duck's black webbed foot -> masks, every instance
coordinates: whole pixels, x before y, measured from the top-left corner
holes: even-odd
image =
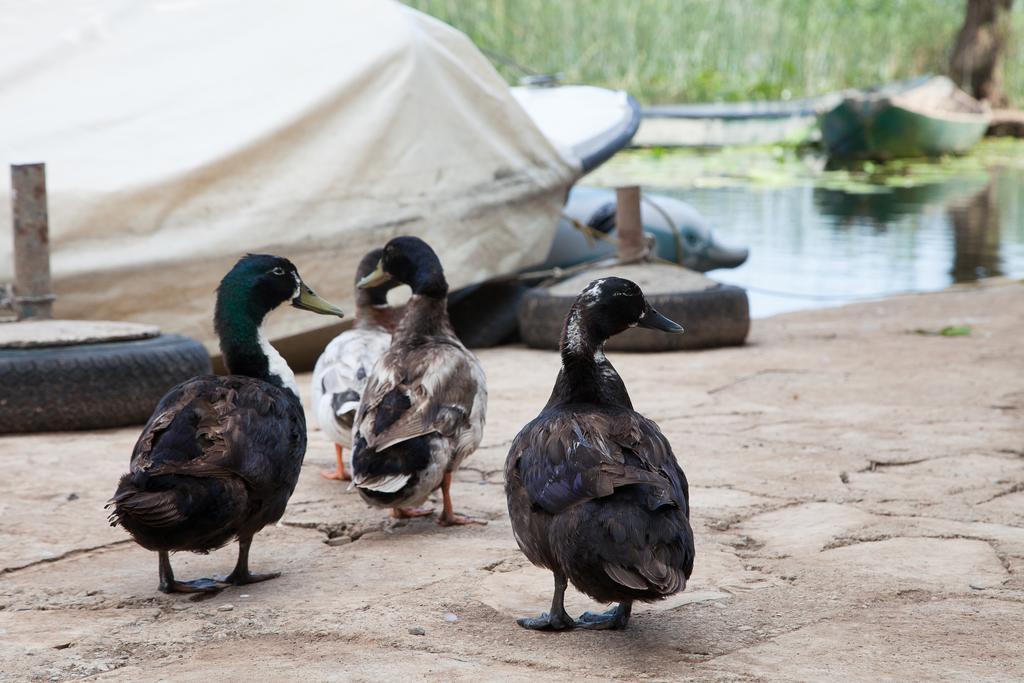
[[[603,630],[624,629],[628,624],[631,613],[631,602],[624,602],[603,613],[584,612],[574,626],[581,628],[596,630]]]
[[[243,573],[236,570],[221,579],[226,585],[233,585],[238,586],[265,581],[277,578],[281,576],[281,572],[259,573],[253,573],[246,571]]]
[[[533,630],[554,631],[562,631],[574,628],[577,624],[567,613],[564,608],[564,592],[567,586],[567,579],[565,575],[554,572],[554,590],[550,612],[542,614],[538,617],[529,617],[517,619],[517,623],[522,627]]]
[[[169,558],[169,552],[161,550],[158,554],[159,560],[159,584],[158,588],[161,592],[169,594],[176,593],[214,593],[226,588],[229,584],[215,578],[202,578],[190,581],[179,581],[175,579]]]
[[[248,557],[252,539],[251,537],[239,538],[239,553],[235,568],[229,575],[221,579],[224,583],[237,586],[255,583],[277,578],[282,574],[279,572],[274,572],[261,574],[251,573],[248,569]]]
[[[169,581],[161,580],[159,586],[159,590],[164,593],[170,594],[175,593],[215,593],[220,591],[229,586],[230,584],[214,578],[201,578],[190,581],[179,581],[173,579]]]
[[[553,616],[547,613],[544,613],[537,617],[526,617],[517,619],[517,623],[522,627],[533,630],[552,631],[559,631],[572,629],[577,624],[564,612]]]

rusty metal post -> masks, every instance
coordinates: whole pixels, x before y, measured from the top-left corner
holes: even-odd
[[[642,227],[640,197],[640,188],[636,186],[616,187],[616,229],[618,238],[619,260],[626,263],[635,262],[641,260],[647,255],[647,248]]]
[[[52,317],[52,305],[55,298],[52,291],[50,269],[47,200],[44,164],[11,165],[14,251],[14,298],[15,308],[19,319],[29,318],[48,319]]]

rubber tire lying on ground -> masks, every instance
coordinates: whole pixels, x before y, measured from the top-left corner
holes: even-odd
[[[738,286],[720,284],[706,290],[650,294],[645,297],[655,309],[685,327],[685,334],[668,334],[659,331],[634,328],[612,338],[605,347],[610,350],[649,352],[707,348],[742,345],[750,330],[749,304],[746,291]],[[519,328],[521,337],[528,346],[545,349],[557,349],[567,315],[577,296],[552,295],[547,289],[537,288],[526,293],[519,307]]]
[[[516,340],[518,327],[517,315],[518,305],[524,294],[528,291],[528,287],[518,282],[483,284],[455,301],[449,300],[449,314],[451,323],[461,341],[469,348],[488,348],[511,342]]]
[[[186,379],[211,372],[209,356],[204,347],[193,339],[178,335],[161,335],[152,338],[130,341],[25,349],[0,349],[0,433],[79,430],[115,427],[144,423],[166,392]]]

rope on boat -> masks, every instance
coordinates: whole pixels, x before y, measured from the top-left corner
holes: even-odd
[[[525,66],[498,52],[478,45],[477,49],[490,58],[512,68],[516,69],[528,76],[539,76],[544,75]]]

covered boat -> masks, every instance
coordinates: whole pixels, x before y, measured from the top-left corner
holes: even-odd
[[[851,93],[821,117],[822,140],[831,159],[841,160],[862,159],[885,160],[899,158],[928,157],[966,153],[982,138],[992,118],[987,105],[974,99],[960,89],[948,78],[940,76],[913,83],[897,91],[888,90]]]
[[[638,103],[625,92],[584,85],[544,85],[531,87],[515,87],[511,89],[513,95],[544,135],[571,158],[578,159],[583,172],[590,172],[631,142],[640,124],[641,109]]]
[[[586,168],[626,142],[636,127],[636,106],[622,93],[602,96],[617,110],[576,136],[544,135],[541,124],[557,131],[566,119],[546,114],[541,103],[529,114],[519,102],[551,102],[557,91],[514,93],[463,33],[394,1],[367,0],[287,6],[267,0],[200,3],[60,0],[23,6],[0,26],[0,160],[5,164],[41,161],[47,163],[52,260],[58,317],[141,321],[198,338],[214,351],[211,313],[216,282],[242,252],[272,252],[290,257],[323,295],[350,307],[354,266],[365,252],[398,234],[417,234],[440,252],[453,289],[532,266],[551,244],[568,189]],[[268,320],[270,336],[292,351],[297,339],[315,347],[336,332],[324,317],[284,311]],[[0,185],[0,234],[9,234],[11,213],[6,181]],[[11,239],[0,239],[0,282],[11,280]]]

